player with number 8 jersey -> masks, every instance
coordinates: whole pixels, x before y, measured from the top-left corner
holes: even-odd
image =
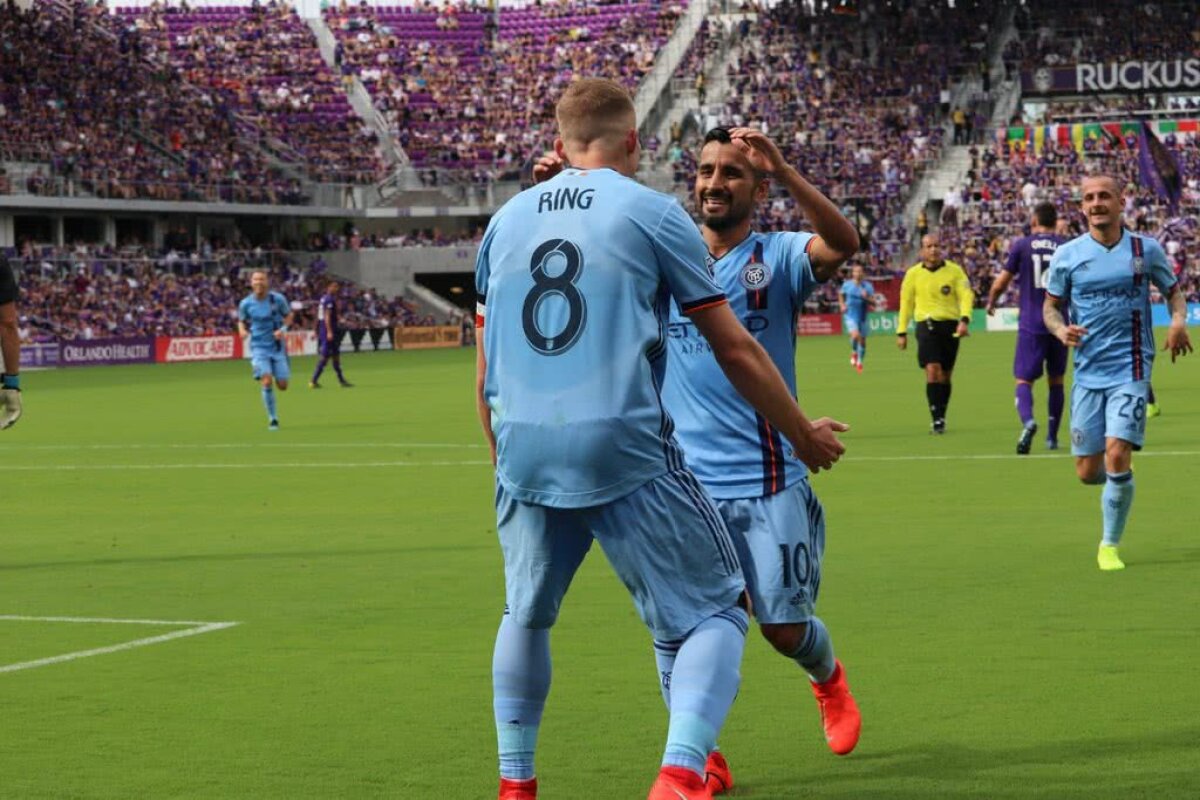
[[[493,656],[493,682],[502,800],[532,800],[538,791],[532,759],[550,680],[549,632],[574,575],[595,539],[627,588],[654,639],[679,642],[676,690],[660,774],[649,798],[705,798],[704,766],[737,691],[748,617],[744,597],[745,583],[736,548],[712,501],[686,466],[659,394],[665,376],[667,323],[672,300],[697,327],[733,380],[759,410],[817,469],[831,466],[843,449],[830,430],[807,421],[769,357],[732,314],[724,294],[707,269],[705,242],[677,200],[632,181],[641,154],[632,97],[612,80],[582,79],[570,84],[558,104],[557,156],[575,166],[511,199],[490,221],[477,255],[477,401],[482,426],[495,455],[497,530],[505,562],[506,602]]]

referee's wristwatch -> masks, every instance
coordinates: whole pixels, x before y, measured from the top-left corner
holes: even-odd
[[[965,324],[969,325],[971,321],[971,317],[967,316],[962,316],[959,321],[964,324]]]

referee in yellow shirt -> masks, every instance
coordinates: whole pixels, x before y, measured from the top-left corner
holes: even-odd
[[[931,433],[940,434],[945,432],[945,418],[951,394],[951,377],[956,361],[961,337],[967,337],[975,297],[967,276],[961,265],[943,258],[939,238],[935,233],[922,236],[921,262],[907,269],[902,283],[897,345],[903,351],[907,346],[907,331],[910,320],[915,318],[917,325],[918,360],[926,375],[926,393],[932,419]]]

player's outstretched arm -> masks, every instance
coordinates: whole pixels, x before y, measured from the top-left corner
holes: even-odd
[[[718,362],[729,379],[742,396],[789,440],[799,458],[814,472],[832,467],[846,450],[835,434],[849,429],[848,425],[829,419],[819,420],[815,423],[808,420],[791,395],[781,375],[767,353],[738,320],[726,302],[694,313],[689,317],[709,343]]]
[[[1168,298],[1168,305],[1171,312],[1171,321],[1164,347],[1164,351],[1170,351],[1172,363],[1178,358],[1194,351],[1187,330],[1186,322],[1187,318],[1187,302],[1183,292],[1176,286],[1171,292]]]
[[[1088,330],[1080,325],[1068,325],[1063,316],[1061,308],[1062,299],[1046,292],[1043,308],[1043,320],[1049,332],[1069,347],[1077,346]]]
[[[753,128],[735,128],[730,131],[731,139],[745,149],[753,167],[770,176],[783,186],[812,224],[816,236],[810,247],[809,256],[815,278],[823,282],[833,278],[842,265],[857,252],[860,245],[858,233],[852,223],[842,215],[837,206],[812,185],[795,169],[787,163],[777,145],[763,133]]]
[[[989,294],[986,307],[986,312],[988,316],[994,316],[996,305],[999,299],[1007,290],[1013,280],[1014,274],[1006,270],[1002,270],[993,282]]]

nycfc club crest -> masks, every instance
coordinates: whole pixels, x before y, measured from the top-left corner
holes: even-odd
[[[1144,259],[1141,257],[1134,257],[1132,260],[1133,273],[1136,275],[1142,275],[1144,272]]]
[[[770,283],[771,277],[771,271],[769,266],[764,263],[749,263],[743,267],[740,278],[742,284],[747,290],[754,291],[765,288]]]

